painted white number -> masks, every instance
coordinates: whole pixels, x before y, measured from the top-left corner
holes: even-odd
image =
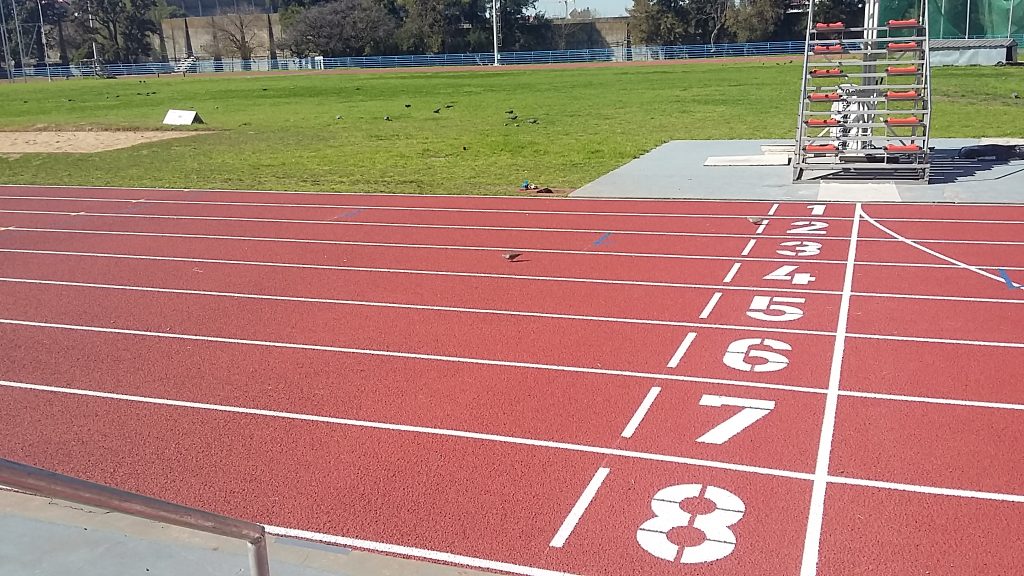
[[[643,549],[658,558],[672,562],[677,560],[684,564],[706,563],[724,558],[732,552],[736,544],[735,534],[729,529],[743,517],[746,506],[737,496],[721,488],[696,484],[683,484],[667,487],[656,493],[651,502],[651,508],[655,516],[644,522],[637,531],[637,541]],[[693,527],[703,532],[706,540],[695,546],[681,547],[669,540],[668,533],[675,528],[691,526],[691,518]],[[716,509],[711,513],[691,515],[679,507],[684,499],[700,497],[703,490],[703,496],[715,504]]]
[[[775,401],[729,397],[704,394],[700,401],[700,405],[716,407],[727,406],[741,407],[742,410],[698,438],[697,442],[713,444],[723,444],[740,432],[768,414],[775,406]]]
[[[797,221],[792,224],[793,228],[786,232],[789,234],[826,234],[825,230],[828,226],[829,223],[817,221]]]
[[[774,350],[791,351],[792,347],[787,343],[771,339],[748,338],[735,341],[729,345],[722,361],[728,366],[741,371],[756,372],[770,372],[784,369],[788,364],[788,358],[781,354],[768,350],[753,349],[754,346],[764,346]],[[753,364],[747,361],[748,358],[764,360],[763,363]]]
[[[781,246],[794,248],[792,250],[784,249],[777,250],[776,253],[784,256],[811,256],[819,254],[822,247],[820,243],[808,241],[789,241],[781,243]]]
[[[824,215],[826,205],[822,204],[815,205],[808,205],[807,208],[811,211],[811,215],[816,216],[820,216]]]
[[[762,296],[754,296],[751,303],[750,307],[746,313],[749,317],[759,320],[775,322],[781,322],[797,320],[803,316],[803,312],[799,307],[785,305],[788,304],[802,304],[806,302],[804,298]],[[769,310],[776,313],[769,314]]]
[[[798,285],[805,285],[816,280],[817,278],[808,273],[794,273],[799,267],[795,265],[784,265],[771,273],[763,277],[764,280],[774,280],[789,281],[793,284]]]

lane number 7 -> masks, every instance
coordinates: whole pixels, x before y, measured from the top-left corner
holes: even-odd
[[[705,394],[700,401],[700,405],[714,407],[730,406],[743,408],[738,412],[697,439],[697,442],[721,445],[768,414],[775,406],[775,401],[730,397]]]

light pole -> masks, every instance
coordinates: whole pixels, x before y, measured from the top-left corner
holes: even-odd
[[[494,66],[499,66],[499,34],[498,11],[498,0],[492,0],[492,32],[493,36]]]
[[[47,47],[45,37],[45,33],[43,13],[41,4],[42,0],[37,0],[37,4],[40,22],[39,24],[40,36],[42,47],[43,59],[47,74],[48,81],[52,81],[49,64],[47,56]]]
[[[14,20],[15,29],[18,42],[18,48],[20,63],[24,74],[25,58],[24,60],[23,42],[15,0],[11,0],[11,3]]]
[[[0,39],[2,43],[4,51],[4,64],[8,74],[12,74],[13,62],[10,52],[10,47],[6,30],[6,17],[4,8],[2,2],[0,2]]]

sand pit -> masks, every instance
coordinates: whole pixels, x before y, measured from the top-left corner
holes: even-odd
[[[209,132],[135,131],[88,131],[14,132],[0,132],[0,154],[49,153],[91,153],[125,148],[144,143],[176,138],[180,138]]]

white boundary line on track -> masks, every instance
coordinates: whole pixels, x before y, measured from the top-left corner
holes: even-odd
[[[0,195],[0,200],[84,201],[89,202],[189,205],[270,207],[292,208],[384,210],[446,212],[486,213],[503,214],[591,216],[643,217],[694,218],[723,218],[730,219],[747,217],[747,214],[650,213],[638,212],[591,212],[585,211],[525,210],[473,208],[456,208],[409,206],[392,206],[345,204],[318,204],[179,200],[96,198],[92,197],[61,197]],[[939,223],[1024,224],[1024,220],[994,220],[880,217],[876,220],[887,222],[922,222]],[[854,217],[840,217],[814,216],[814,220],[852,221]],[[778,219],[807,219],[809,216],[774,216]],[[770,210],[768,215],[773,216],[775,211]]]
[[[228,413],[273,417],[301,421],[335,424],[367,429],[426,434],[435,436],[497,442],[507,444],[566,450],[573,452],[623,457],[649,461],[656,461],[795,479],[810,480],[813,476],[808,473],[717,461],[557,441],[543,440],[469,431],[315,415],[275,410],[262,409],[115,393],[84,389],[52,386],[0,380],[0,386],[4,387],[140,403],[144,404],[197,409]]]
[[[823,336],[834,336],[833,332],[809,330],[675,321],[633,318],[580,315],[508,310],[394,303],[388,302],[273,295],[152,287],[18,278],[0,277],[0,283],[9,283],[89,288],[171,294],[307,303],[313,303],[450,312],[557,319],[679,327],[689,327],[763,332],[764,331],[795,334]]]
[[[859,231],[860,203],[855,206],[855,217],[853,221],[843,286],[843,292],[839,309],[835,341],[829,376],[828,389],[825,400],[823,420],[816,461],[801,567],[800,576],[815,576],[817,572],[829,465],[832,448],[847,329]]]
[[[48,323],[0,318],[0,325],[17,326],[163,338],[175,340],[197,341],[291,349],[333,352],[472,364],[546,370],[558,372],[583,373],[613,376],[634,377],[644,379],[678,381],[730,386],[771,389],[807,393],[822,396],[827,393],[826,389],[742,381],[686,376],[658,373],[636,372],[596,368],[527,363],[521,362],[445,356],[375,350],[355,349],[318,345],[239,339],[99,327]],[[924,397],[868,392],[860,392],[841,390],[838,394],[878,399],[985,408],[1024,410],[1024,404],[1000,403],[931,397]]]
[[[362,246],[396,248],[480,251],[505,251],[513,249],[507,246],[488,246],[409,244],[293,238],[169,233],[43,228],[11,226],[0,230],[20,231],[37,233],[80,234],[195,239],[207,239],[245,242],[249,241],[306,244],[321,244],[347,246]],[[740,257],[704,255],[616,252],[583,250],[533,249],[525,249],[529,252],[577,255],[581,254],[620,257],[639,257],[723,261],[778,262],[782,260],[777,257]],[[930,268],[943,269],[960,267],[952,264],[904,263],[899,262],[857,262],[861,266],[876,266]],[[799,263],[831,264],[844,264],[843,261],[820,259],[800,259]],[[1024,266],[1019,267],[998,265],[980,266],[980,268],[1001,269],[1016,271],[1024,271]],[[78,253],[69,252],[65,254],[75,254],[99,256],[109,256],[105,254]],[[61,252],[22,250],[28,252],[61,254]],[[110,256],[144,258],[144,256],[122,255],[115,254]],[[260,264],[259,262],[243,262],[241,263]]]
[[[851,338],[867,339],[872,340],[886,340],[916,342],[945,344],[967,345],[1005,348],[1024,348],[1024,342],[1008,342],[955,339],[909,336],[883,335],[852,333],[846,335]]]
[[[688,465],[809,481],[814,481],[814,474],[667,455],[553,441],[539,440],[483,433],[368,421],[250,408],[139,396],[74,388],[61,387],[0,380],[1,387],[141,403],[146,404],[279,418],[301,421],[310,421],[389,431],[431,434],[446,437],[454,437],[544,448],[560,449],[575,452]],[[929,494],[1013,502],[1024,502],[1024,495],[976,491],[863,479],[830,476],[827,481],[838,483]]]
[[[17,226],[10,226],[6,230],[49,233],[155,237],[206,239],[241,241],[250,241],[349,246],[363,246],[477,251],[507,251],[512,249],[530,253],[546,253],[580,255],[599,255],[604,256],[666,258],[671,259],[768,261],[777,262],[779,258],[745,258],[676,254],[597,251],[591,250],[572,250],[529,248],[524,249],[512,246],[474,246],[417,244],[334,240],[318,239],[305,239],[270,237],[256,237],[221,235],[146,232],[113,231],[78,229],[37,228]],[[842,262],[819,260],[815,263],[838,264]]]
[[[610,471],[610,468],[602,467],[599,468],[581,494],[579,498],[550,542],[549,547],[562,548],[580,520]]]
[[[379,542],[295,529],[266,525],[265,529],[268,534],[313,541],[352,548],[423,559],[470,567],[529,576],[574,576],[570,573],[555,571],[438,551]]]
[[[653,404],[661,389],[660,387],[652,387],[620,435],[622,438],[631,438]]]
[[[15,253],[147,260],[180,262],[279,267],[301,269],[423,275],[506,279],[540,281],[587,283],[617,285],[628,285],[679,288],[697,288],[701,289],[746,291],[766,289],[761,287],[739,286],[729,286],[649,281],[524,275],[405,269],[380,268],[273,262],[156,256],[35,250],[7,249],[0,248],[0,253]],[[836,295],[841,292],[809,289],[771,288],[777,292],[783,292]]]
[[[181,220],[300,224],[402,228],[443,229],[519,232],[601,234],[683,237],[736,238],[749,238],[749,234],[733,233],[716,233],[576,228],[548,228],[464,225],[453,225],[387,222],[366,222],[355,220],[319,220],[179,215],[158,215],[142,214],[52,211],[0,210],[0,214],[45,215],[81,216],[105,218],[129,218],[167,220]],[[1004,241],[957,239],[920,239],[915,242],[938,244],[1017,245],[1024,245],[1024,241]],[[890,232],[891,238],[864,237],[860,240],[867,242],[899,242],[902,238]],[[764,235],[759,238],[782,239],[793,239],[788,235]],[[821,237],[815,241],[848,240],[844,237]],[[770,221],[766,220],[759,225],[756,234],[761,234]],[[888,233],[888,230],[873,222],[880,229]],[[743,220],[742,215],[735,220]]]
[[[980,268],[967,264],[920,245],[917,241],[908,239],[881,225],[873,219],[864,211],[858,206],[856,209],[859,215],[878,229],[894,238],[930,255],[960,267],[971,271],[1001,283],[1005,283],[1004,279],[996,275],[985,271]],[[1019,288],[1024,290],[1024,285]]]
[[[655,380],[665,380],[791,391],[824,394],[825,389],[767,383],[656,373],[630,371],[488,359],[438,355],[332,346],[243,339],[102,327],[39,322],[0,318],[0,325],[11,325],[79,331],[152,337],[182,340],[260,346],[276,348],[334,352],[384,357],[439,361],[480,365],[535,369],[563,372],[633,377]]]
[[[180,262],[292,268],[299,269],[425,275],[473,277],[522,280],[664,287],[746,291],[765,290],[765,287],[662,282],[653,281],[547,276],[542,276],[451,271],[381,268],[277,262],[143,255],[112,253],[101,253],[0,248],[0,253],[67,256]],[[860,292],[852,292],[853,296],[977,302],[1010,303],[1024,303],[1022,300],[955,296]],[[776,288],[771,291],[833,295],[840,295],[840,291],[808,289]],[[941,265],[945,268],[959,268],[953,265]],[[1005,270],[1017,270],[1008,266]],[[857,262],[863,267],[867,263]]]
[[[730,233],[677,232],[671,231],[628,230],[576,228],[549,228],[427,224],[384,222],[366,222],[354,220],[317,220],[203,216],[175,215],[159,215],[115,213],[0,210],[1,214],[85,216],[103,218],[128,218],[170,220],[185,220],[229,222],[272,223],[393,228],[409,228],[514,232],[601,234],[684,237],[737,238],[748,239],[750,234]],[[778,235],[765,235],[761,238],[792,239],[792,236]],[[818,238],[818,240],[847,240],[841,237]],[[876,241],[891,242],[896,240],[888,238],[877,238]],[[737,221],[747,221],[742,217],[736,217]]]

